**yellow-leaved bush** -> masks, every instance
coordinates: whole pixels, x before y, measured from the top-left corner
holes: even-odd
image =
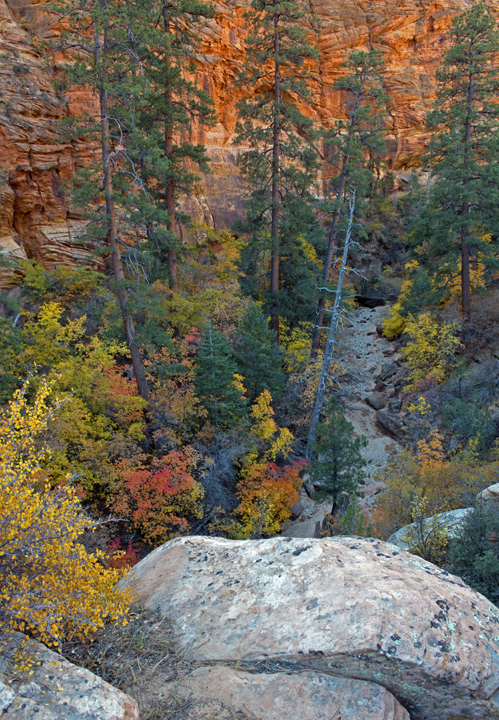
[[[407,345],[400,351],[410,371],[409,383],[404,387],[404,391],[412,390],[417,383],[426,378],[432,377],[438,382],[443,382],[451,370],[456,352],[461,345],[458,335],[459,328],[457,322],[446,322],[440,323],[437,318],[427,311],[416,317],[409,315],[406,321],[405,333],[410,337]]]
[[[119,591],[116,584],[125,572],[103,566],[104,554],[98,551],[91,554],[77,541],[82,533],[97,525],[83,511],[75,491],[69,484],[51,488],[41,473],[39,463],[48,453],[48,448],[39,445],[37,438],[46,428],[48,419],[60,403],[51,408],[47,405],[53,384],[42,379],[32,402],[28,403],[29,381],[15,393],[14,398],[0,413],[0,630],[5,634],[15,630],[31,635],[49,646],[57,648],[64,639],[87,636],[107,620],[124,623],[131,597],[128,592]]]

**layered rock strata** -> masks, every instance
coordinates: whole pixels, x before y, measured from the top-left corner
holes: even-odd
[[[412,720],[482,719],[499,716],[493,699],[499,688],[499,610],[460,580],[429,563],[378,540],[342,537],[317,540],[276,537],[259,541],[232,541],[216,538],[193,537],[173,540],[158,548],[136,566],[124,581],[135,588],[140,604],[159,610],[174,621],[182,647],[191,649],[197,660],[224,662],[271,663],[293,670],[307,670],[376,683],[387,689],[410,714]]]
[[[97,150],[75,140],[61,139],[58,131],[61,118],[93,107],[96,99],[84,92],[57,95],[52,84],[61,68],[59,61],[39,52],[38,39],[54,32],[42,5],[28,0],[0,0],[0,237],[0,245],[12,258],[33,257],[48,267],[61,263],[79,263],[86,254],[77,241],[84,228],[79,215],[70,209],[65,185],[79,166],[90,163],[97,157]],[[387,131],[390,168],[396,171],[400,186],[409,180],[409,168],[416,164],[427,142],[424,119],[435,93],[434,81],[436,68],[447,43],[445,34],[453,15],[469,6],[469,0],[387,0],[381,3],[370,0],[304,0],[306,28],[311,42],[320,51],[319,61],[309,67],[313,106],[304,109],[318,123],[328,126],[342,114],[342,95],[333,89],[334,81],[344,72],[341,67],[351,50],[376,47],[382,52],[385,63],[383,78],[390,99]],[[236,149],[232,146],[236,117],[236,103],[248,90],[235,79],[244,57],[245,20],[246,0],[220,0],[216,3],[217,17],[208,22],[202,32],[202,46],[197,58],[199,83],[214,99],[218,117],[216,127],[195,133],[193,139],[206,143],[212,160],[213,174],[199,180],[192,196],[182,200],[185,210],[217,227],[229,227],[241,211],[244,191],[236,169]],[[493,12],[499,12],[499,1],[488,0]],[[5,287],[8,273],[3,271],[0,285]]]

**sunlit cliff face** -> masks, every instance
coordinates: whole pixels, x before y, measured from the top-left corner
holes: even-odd
[[[89,93],[78,91],[57,97],[52,83],[60,68],[61,58],[39,54],[36,36],[47,36],[56,33],[43,11],[43,5],[29,4],[29,0],[0,0],[0,214],[0,245],[13,256],[35,258],[47,266],[79,261],[84,250],[73,241],[82,231],[83,224],[79,215],[70,209],[62,185],[68,181],[77,167],[91,162],[97,151],[81,143],[57,139],[59,120],[66,115],[93,107],[94,99]],[[302,110],[326,127],[342,114],[342,97],[332,86],[342,72],[342,64],[353,49],[379,48],[384,58],[383,79],[390,98],[387,131],[390,170],[395,171],[398,184],[403,187],[427,142],[423,121],[435,95],[435,72],[442,53],[446,48],[446,31],[454,15],[470,5],[463,0],[384,0],[305,0],[306,15],[304,19],[312,44],[319,50],[320,58],[308,67],[313,105]],[[212,128],[197,131],[194,141],[205,142],[212,160],[213,174],[198,181],[193,197],[183,199],[185,209],[193,215],[219,227],[229,227],[241,211],[243,189],[236,170],[237,149],[231,145],[236,119],[235,103],[249,90],[236,81],[236,74],[244,57],[245,22],[243,16],[246,4],[238,0],[222,0],[216,3],[217,15],[202,31],[202,42],[198,56],[198,82],[212,96],[218,113],[218,123]],[[499,2],[491,0],[488,5],[499,14]],[[8,272],[3,272],[0,285],[5,288]]]

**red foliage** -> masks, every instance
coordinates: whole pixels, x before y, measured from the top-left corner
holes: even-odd
[[[137,551],[134,549],[130,540],[125,551],[123,553],[121,539],[118,537],[109,542],[106,548],[106,562],[110,567],[118,569],[130,568],[139,562],[140,559]]]
[[[144,465],[142,459],[132,467],[124,460],[118,465],[122,484],[120,493],[113,503],[113,511],[131,522],[132,526],[140,531],[147,541],[155,544],[163,541],[186,530],[188,525],[186,518],[193,510],[194,499],[193,492],[199,486],[189,472],[190,460],[184,453],[174,450],[166,454],[163,458],[153,461],[149,468]]]

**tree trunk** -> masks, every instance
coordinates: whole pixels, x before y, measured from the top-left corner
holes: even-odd
[[[171,86],[167,78],[164,93],[166,113],[170,113],[170,118],[166,118],[164,132],[164,152],[167,159],[171,158],[173,150],[173,118],[172,97]],[[173,179],[171,177],[166,183],[165,192],[166,200],[166,204],[168,215],[167,228],[171,233],[176,234],[175,221],[175,187]],[[178,262],[176,249],[169,248],[168,251],[168,268],[170,289],[173,294],[178,291]],[[168,7],[164,1],[163,6],[163,20],[164,30],[168,40],[170,32],[170,23],[168,15]],[[170,67],[171,62],[169,52],[165,52],[165,63],[167,71]]]
[[[335,292],[335,299],[322,368],[319,381],[319,385],[313,410],[306,451],[306,456],[307,460],[311,461],[313,454],[313,447],[316,437],[316,432],[317,426],[323,406],[326,388],[326,383],[335,343],[335,336],[341,301],[342,288],[345,275],[355,207],[355,190],[349,203],[350,214],[349,218],[337,288]]]
[[[279,199],[279,155],[280,149],[279,145],[280,139],[280,76],[279,43],[278,25],[279,17],[276,13],[274,19],[274,106],[273,129],[272,174],[271,203],[271,275],[270,284],[271,306],[270,314],[271,318],[270,325],[275,334],[275,341],[279,343],[279,257],[278,217]]]
[[[133,320],[127,309],[127,296],[125,288],[123,287],[124,273],[118,238],[116,215],[113,193],[112,173],[110,163],[110,138],[108,114],[108,101],[106,88],[108,72],[108,63],[107,58],[108,46],[107,31],[105,28],[102,47],[102,72],[99,93],[101,124],[101,144],[104,176],[103,181],[105,197],[105,205],[108,228],[108,238],[112,253],[112,266],[117,288],[117,296],[123,320],[127,344],[130,351],[135,378],[139,394],[147,401],[149,400],[149,390],[146,380],[142,361],[135,337],[135,330]],[[98,51],[96,47],[96,60],[98,60]]]
[[[335,207],[328,239],[328,243],[324,267],[323,282],[326,287],[329,281],[329,277],[334,253],[338,225],[339,223],[341,202],[345,192],[346,183],[349,173],[350,149],[352,139],[357,123],[357,118],[356,114],[359,108],[364,86],[364,82],[362,82],[360,88],[356,94],[348,129],[348,137],[343,153],[339,187],[335,199]],[[312,341],[311,356],[311,360],[315,360],[318,352],[324,317],[324,311],[327,294],[327,290],[323,290],[318,302],[314,331]]]
[[[344,193],[348,171],[348,158],[344,156],[340,181],[340,185],[336,197],[336,203],[331,226],[328,239],[328,244],[324,267],[323,282],[325,287],[329,281],[329,278],[335,246],[337,231],[340,215],[340,204]],[[318,302],[314,331],[312,341],[311,358],[313,361],[317,357],[324,318],[324,311],[327,295],[327,291],[323,290]]]

